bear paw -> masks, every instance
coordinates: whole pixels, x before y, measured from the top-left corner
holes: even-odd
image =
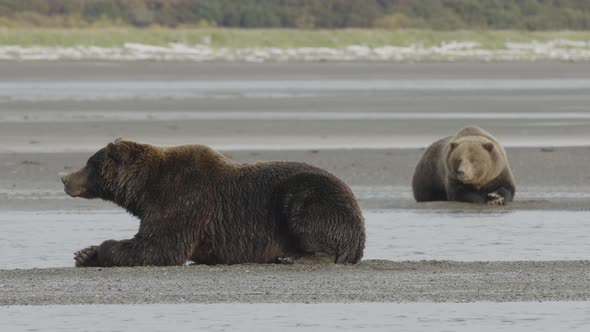
[[[79,251],[74,254],[75,266],[78,267],[85,267],[96,266],[98,257],[98,251],[97,253],[98,246],[90,246]]]
[[[488,199],[487,204],[490,205],[505,205],[505,198],[502,196],[496,193],[491,193],[487,195]]]
[[[295,263],[295,259],[292,257],[277,257],[276,259],[276,263],[279,264],[292,265]]]

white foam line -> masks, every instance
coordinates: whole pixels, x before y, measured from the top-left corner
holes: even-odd
[[[0,46],[0,60],[107,60],[124,61],[147,60],[170,61],[245,61],[250,62],[283,61],[386,61],[393,62],[435,60],[449,61],[466,60],[501,61],[519,61],[552,60],[581,61],[590,60],[590,42],[557,39],[544,42],[534,41],[522,43],[506,42],[503,49],[490,50],[482,48],[478,42],[468,41],[449,41],[430,47],[417,44],[406,46],[384,46],[374,47],[363,45],[353,45],[337,48],[320,47],[284,48],[269,47],[253,48],[214,48],[206,44],[189,45],[180,43],[172,43],[166,46],[159,46],[131,43],[127,43],[120,47],[75,46],[69,47],[24,47],[13,45]]]
[[[182,120],[302,120],[306,121],[321,120],[440,120],[467,119],[482,120],[486,119],[511,120],[590,120],[590,109],[589,112],[559,112],[551,113],[529,112],[472,112],[468,113],[462,112],[319,112],[309,111],[291,112],[287,111],[265,112],[239,111],[211,111],[207,112],[197,111],[167,111],[149,112],[139,111],[135,112],[123,111],[93,111],[73,112],[53,111],[31,112],[14,111],[0,112],[0,121],[7,123],[52,123],[56,122],[63,123],[126,121],[140,121],[144,122]]]

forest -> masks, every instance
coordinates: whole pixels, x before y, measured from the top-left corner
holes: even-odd
[[[584,0],[376,0],[1,0],[0,5],[0,27],[42,27],[69,28],[117,26],[147,27],[151,26],[174,27],[279,28],[324,29],[359,28],[456,30],[463,29],[526,30],[588,30],[590,26],[590,0]]]

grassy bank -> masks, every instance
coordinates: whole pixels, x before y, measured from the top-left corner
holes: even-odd
[[[506,41],[518,42],[543,41],[558,39],[579,40],[590,41],[590,31],[577,32],[573,31],[548,31],[540,32],[487,30],[483,31],[385,30],[361,29],[331,30],[260,29],[178,29],[156,28],[141,29],[135,28],[96,28],[76,30],[57,29],[12,28],[10,29],[0,29],[0,45],[11,45],[27,47],[34,46],[91,46],[112,47],[121,46],[125,43],[137,43],[163,46],[176,42],[190,45],[207,43],[213,48],[245,48],[268,47],[289,48],[312,47],[327,47],[334,48],[352,45],[383,46],[408,46],[416,43],[428,47],[451,41],[473,41],[481,44],[481,48],[493,50],[503,48]]]

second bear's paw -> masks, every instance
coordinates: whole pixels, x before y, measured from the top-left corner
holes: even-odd
[[[487,204],[490,205],[505,205],[505,198],[502,196],[496,193],[489,193],[487,196],[488,199]]]
[[[97,253],[98,246],[90,246],[79,251],[74,254],[75,266],[78,267],[85,267],[96,266],[98,257],[98,251]]]

